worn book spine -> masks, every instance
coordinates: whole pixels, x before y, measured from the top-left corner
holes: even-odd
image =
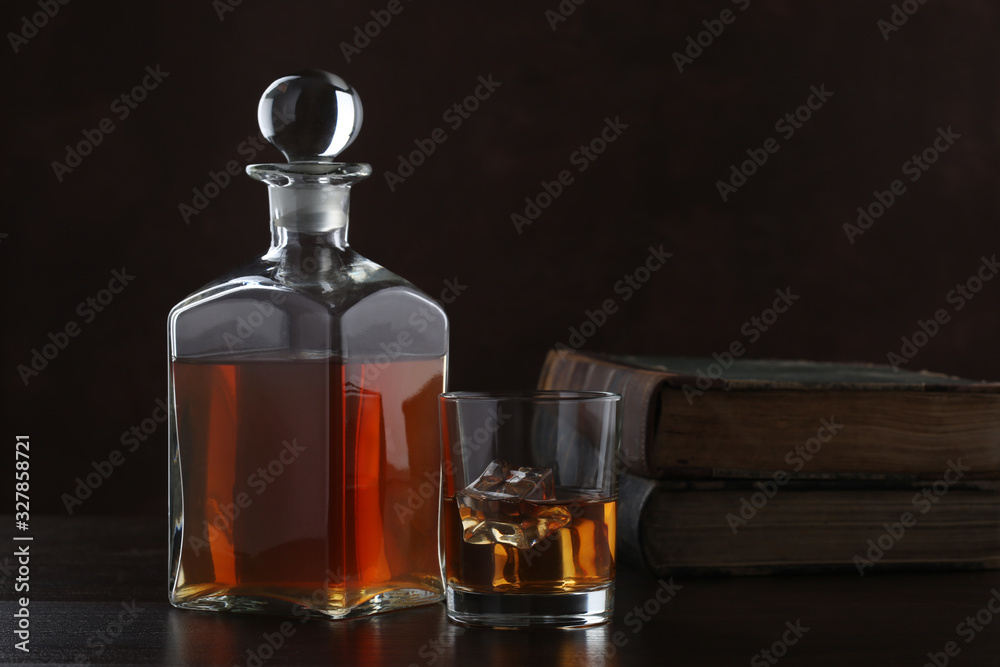
[[[651,571],[643,550],[642,525],[642,515],[650,496],[657,487],[657,481],[624,473],[619,476],[619,491],[617,507],[617,560],[637,569]]]
[[[660,398],[660,391],[671,374],[610,362],[594,363],[594,359],[563,350],[552,350],[547,355],[538,384],[538,389],[567,389],[614,392],[622,395],[622,438],[620,459],[626,463],[626,469],[635,474],[650,477],[660,476],[663,471],[654,469],[650,462],[650,446],[656,425],[655,420]]]

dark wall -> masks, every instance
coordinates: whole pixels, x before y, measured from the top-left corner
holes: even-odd
[[[551,27],[556,0],[513,9],[492,4],[411,2],[347,61],[342,48],[387,3],[242,3],[219,15],[224,1],[68,3],[34,33],[22,20],[42,10],[31,0],[5,3],[3,30],[34,36],[4,46],[4,209],[0,254],[9,285],[5,302],[2,421],[10,449],[16,433],[32,436],[32,510],[63,513],[62,495],[118,449],[122,463],[74,512],[158,512],[166,509],[166,427],[128,451],[121,435],[153,415],[166,390],[165,320],[169,307],[210,279],[267,249],[266,187],[237,175],[187,222],[180,211],[229,162],[282,160],[272,147],[253,156],[257,99],[273,78],[311,66],[338,73],[359,89],[365,105],[364,129],[342,158],[372,163],[376,175],[353,189],[351,242],[361,252],[438,295],[450,279],[466,287],[448,309],[453,325],[452,389],[532,387],[545,351],[559,342],[614,352],[712,355],[740,340],[749,356],[885,362],[937,310],[945,321],[903,367],[928,368],[979,378],[1000,378],[1000,280],[987,282],[969,299],[957,292],[998,249],[1000,7],[990,1],[902,3],[915,14],[894,13],[891,2],[587,2]],[[384,175],[439,126],[448,136],[413,174],[390,190]],[[26,385],[17,369],[68,325],[77,335]],[[511,220],[565,169],[574,180],[527,226]],[[480,75],[500,84],[458,128],[442,114],[476,90]],[[619,282],[644,264],[652,247],[673,255],[636,291]],[[897,180],[893,203],[860,234],[844,230]],[[148,67],[168,73],[133,109],[114,101],[146,78]],[[135,278],[99,312],[85,305],[122,269]],[[764,331],[752,322],[774,303],[777,290],[790,290],[794,304]],[[69,173],[55,166],[86,134],[101,140]],[[593,161],[574,153],[600,135],[610,120],[620,133]],[[571,334],[609,299],[614,311],[584,342]],[[719,183],[754,154],[749,177],[723,199]],[[948,132],[926,168],[905,165]],[[804,107],[798,127],[782,118]]]

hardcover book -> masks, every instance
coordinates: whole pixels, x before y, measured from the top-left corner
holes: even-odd
[[[960,457],[969,469],[964,479],[1000,479],[1000,383],[974,381],[936,373],[895,370],[888,366],[799,361],[616,356],[564,349],[549,351],[539,381],[539,389],[610,390],[624,395],[622,456],[632,474],[655,478],[736,479],[770,478],[780,471],[793,479],[936,479],[949,459]]]
[[[816,480],[789,481],[785,484],[744,480],[653,480],[625,474],[620,477],[618,525],[620,559],[658,575],[811,573],[844,571],[865,575],[873,571],[932,569],[994,569],[1000,567],[1000,495],[997,481],[964,481],[964,464],[955,461],[935,482]]]

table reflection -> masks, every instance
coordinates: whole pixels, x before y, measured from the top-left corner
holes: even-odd
[[[180,665],[242,665],[248,667],[309,664],[410,667],[454,665],[524,664],[534,653],[546,656],[547,667],[618,666],[620,650],[612,642],[613,624],[581,629],[532,629],[500,630],[460,626],[447,620],[443,604],[439,604],[346,621],[310,620],[305,622],[295,617],[260,616],[171,609],[167,614],[163,663]]]

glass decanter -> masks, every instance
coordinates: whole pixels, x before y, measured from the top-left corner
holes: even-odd
[[[170,434],[170,600],[175,606],[203,610],[276,613],[347,618],[437,601],[444,597],[438,558],[438,494],[440,455],[437,396],[446,389],[448,325],[443,309],[410,283],[355,252],[347,243],[350,186],[371,174],[370,165],[334,162],[334,157],[356,138],[362,122],[362,107],[356,92],[339,77],[314,70],[276,80],[262,96],[257,114],[263,136],[286,155],[289,163],[248,165],[248,175],[269,185],[271,246],[264,256],[202,288],[173,307],[168,319]]]

